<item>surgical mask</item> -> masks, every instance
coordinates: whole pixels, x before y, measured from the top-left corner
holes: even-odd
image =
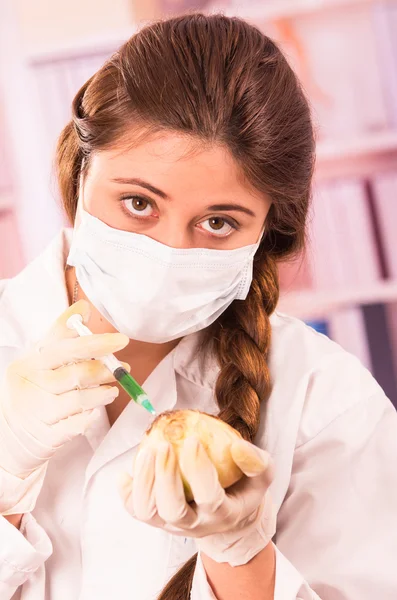
[[[131,339],[148,342],[161,343],[180,338],[203,329],[213,323],[235,299],[244,300],[247,296],[252,281],[253,259],[260,242],[232,250],[219,250],[198,248],[186,249],[171,248],[145,235],[114,229],[105,224],[82,209],[80,223],[74,234],[67,263],[75,267],[77,280],[87,297],[105,318],[119,331],[127,335]]]

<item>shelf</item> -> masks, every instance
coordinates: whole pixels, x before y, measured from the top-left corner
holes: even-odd
[[[397,170],[397,132],[390,131],[370,134],[337,142],[318,142],[317,152],[316,179],[329,179],[337,177],[360,176],[367,177],[374,173],[393,170]]]
[[[31,50],[26,53],[27,63],[31,66],[44,65],[48,63],[61,62],[71,60],[75,60],[84,59],[88,57],[102,55],[111,55],[127,40],[137,31],[137,26],[133,24],[122,31],[116,33],[112,32],[108,35],[94,36],[82,39],[72,40],[68,43],[63,42],[61,46],[55,43],[43,45],[42,47]]]
[[[359,289],[345,290],[332,290],[318,291],[306,290],[289,292],[285,292],[281,294],[278,310],[287,314],[304,319],[327,318],[331,313],[350,306],[373,304],[374,303],[384,303],[397,302],[397,280],[395,281],[384,281],[374,283],[371,287]]]
[[[257,0],[252,3],[247,2],[245,7],[237,5],[228,7],[222,11],[228,15],[238,16],[250,20],[257,20],[269,21],[287,18],[294,18],[315,13],[326,10],[330,10],[360,6],[366,4],[375,4],[376,0],[272,0],[261,3]]]

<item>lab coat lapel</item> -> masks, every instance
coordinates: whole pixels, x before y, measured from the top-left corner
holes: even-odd
[[[96,450],[87,468],[84,489],[85,493],[92,477],[105,465],[115,458],[137,446],[140,442],[145,432],[153,421],[153,416],[135,402],[131,401],[110,429]],[[164,358],[144,383],[143,387],[158,414],[174,408],[177,400],[176,379],[174,365],[175,349]]]

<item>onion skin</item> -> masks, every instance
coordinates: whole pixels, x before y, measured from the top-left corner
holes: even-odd
[[[149,446],[155,448],[158,443],[164,441],[169,442],[173,446],[179,462],[179,455],[186,437],[195,435],[200,441],[217,470],[220,484],[226,489],[238,481],[244,474],[234,462],[231,456],[230,449],[231,444],[243,438],[237,431],[220,419],[196,410],[177,410],[162,413],[155,419],[142,440],[138,452],[143,448]],[[194,500],[191,488],[181,473],[186,499],[189,503]]]

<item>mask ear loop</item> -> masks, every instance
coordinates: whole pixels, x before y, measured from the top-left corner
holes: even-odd
[[[85,211],[84,204],[84,172],[86,164],[86,160],[83,156],[79,178],[79,189],[77,206],[76,210],[75,221],[81,222],[82,213]]]
[[[239,300],[244,300],[247,296],[252,282],[253,270],[253,266],[255,255],[261,244],[266,228],[265,223],[262,229],[255,244],[252,245],[252,250],[248,258],[244,271],[242,279],[240,282],[236,299]]]
[[[259,238],[258,238],[257,242],[258,248],[259,246],[263,240],[266,230],[266,223],[261,230],[260,235],[259,233]]]
[[[84,176],[83,176],[85,165],[85,160],[83,157],[82,161],[81,170],[79,176],[79,187],[78,198],[75,217],[74,220],[73,233],[73,237],[81,223],[84,210]],[[66,269],[72,268],[68,262],[70,251],[66,261]],[[74,304],[74,298],[76,294],[76,286],[78,286],[77,276],[74,291],[73,302]]]
[[[254,257],[261,244],[263,240],[266,229],[266,225],[265,223],[263,227],[261,230],[258,238],[255,244],[254,245],[254,250],[252,256],[253,257]]]

